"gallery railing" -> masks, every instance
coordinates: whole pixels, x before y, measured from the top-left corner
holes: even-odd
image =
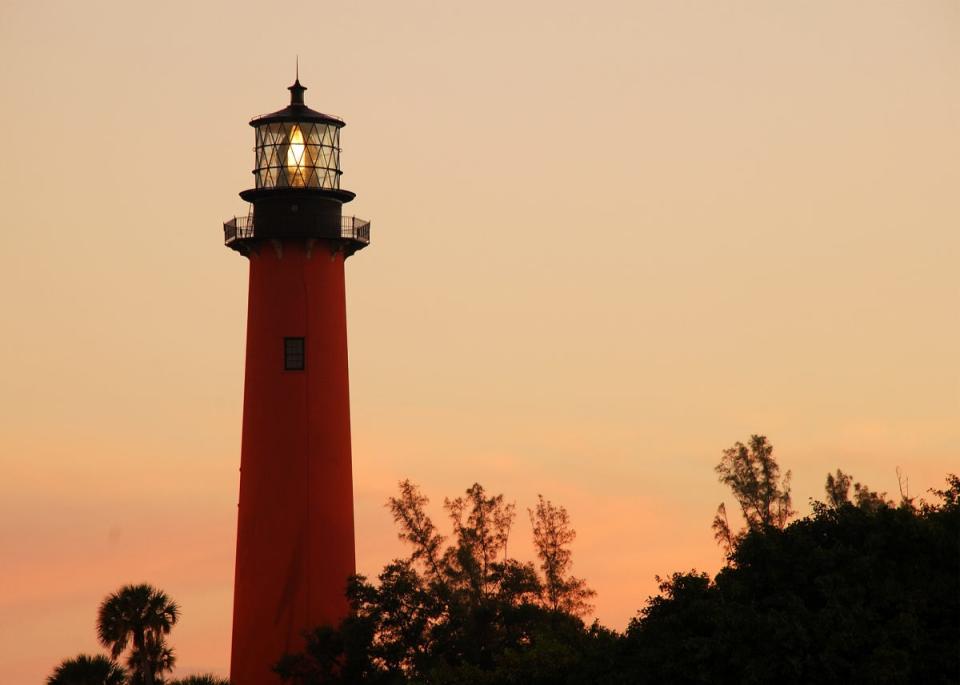
[[[370,222],[356,217],[342,215],[339,233],[331,235],[327,230],[319,230],[315,237],[321,238],[351,240],[356,241],[365,245],[370,243]],[[237,240],[251,239],[256,237],[255,221],[253,215],[244,217],[235,217],[224,223],[224,232],[225,244],[229,245]]]

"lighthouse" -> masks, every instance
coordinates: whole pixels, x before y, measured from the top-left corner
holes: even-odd
[[[249,121],[255,132],[254,187],[239,194],[249,205],[248,215],[224,222],[225,244],[246,258],[250,266],[231,663],[231,685],[261,685],[280,682],[271,669],[283,654],[303,649],[302,632],[321,625],[336,625],[349,612],[344,590],[355,565],[344,267],[346,258],[368,245],[370,222],[342,215],[342,207],[356,195],[341,188],[340,135],[344,120],[307,107],[299,78],[290,88],[289,106]]]

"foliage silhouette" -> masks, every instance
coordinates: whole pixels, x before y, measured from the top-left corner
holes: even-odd
[[[321,627],[309,634],[304,653],[286,656],[278,665],[277,672],[291,683],[407,682],[456,683],[500,682],[503,674],[528,672],[523,682],[538,682],[531,671],[531,659],[538,657],[555,670],[553,682],[562,682],[564,665],[573,663],[567,651],[570,644],[609,638],[609,630],[586,628],[579,616],[589,609],[586,602],[593,594],[583,580],[570,576],[572,562],[568,547],[575,537],[566,510],[540,497],[536,508],[529,511],[543,578],[532,563],[509,558],[507,548],[516,507],[474,483],[461,497],[443,500],[452,530],[449,541],[438,530],[425,510],[428,500],[410,481],[403,481],[398,495],[387,502],[399,530],[399,537],[411,545],[410,557],[393,561],[385,567],[374,584],[357,575],[347,589],[354,613],[337,629]],[[556,658],[561,651],[567,659]]]
[[[230,685],[228,680],[211,674],[197,674],[188,676],[178,679],[171,681],[166,685]]]
[[[879,493],[871,490],[865,485],[858,482],[853,483],[853,477],[838,469],[835,474],[828,474],[826,479],[825,490],[827,498],[825,504],[835,509],[839,508],[845,504],[850,503],[849,492],[852,482],[854,491],[854,502],[858,508],[874,511],[883,506],[889,507],[895,505],[892,501],[888,500],[885,492]]]
[[[46,685],[125,685],[127,681],[127,675],[125,670],[113,660],[101,655],[91,656],[82,654],[70,659],[66,659],[57,666],[52,675],[47,678]]]
[[[661,584],[661,595],[652,599],[626,631],[627,661],[638,682],[710,683],[955,683],[960,681],[960,598],[956,589],[960,571],[960,480],[950,475],[947,489],[935,492],[943,502],[915,508],[905,501],[901,506],[815,503],[814,513],[783,528],[769,527],[749,530],[738,543],[727,566],[713,580],[695,572],[674,575]]]
[[[127,664],[130,671],[130,685],[152,685],[162,681],[162,674],[173,669],[175,661],[172,649],[167,646],[165,638],[179,618],[179,608],[165,593],[146,584],[124,586],[118,591],[110,595],[101,603],[98,613],[97,627],[99,642],[110,651],[111,657],[115,659],[129,649]]]
[[[791,472],[787,471],[781,480],[779,466],[773,456],[773,447],[763,435],[751,435],[747,446],[740,442],[723,451],[720,463],[715,468],[721,482],[730,488],[739,505],[747,529],[734,534],[729,523],[725,503],[720,504],[712,524],[717,540],[729,555],[745,532],[774,528],[782,529],[793,514],[790,487]]]
[[[575,531],[571,528],[568,514],[564,508],[556,506],[538,494],[538,502],[535,508],[528,511],[533,530],[534,542],[540,562],[543,579],[541,596],[543,605],[551,611],[566,613],[581,617],[594,608],[587,601],[596,594],[587,587],[584,580],[568,575],[572,562],[572,553],[568,547],[575,538]]]
[[[348,591],[355,613],[336,628],[320,628],[309,634],[304,652],[287,656],[276,668],[285,681],[298,685],[337,683],[462,685],[545,684],[746,683],[960,683],[960,596],[957,592],[960,564],[960,479],[949,475],[946,489],[933,492],[941,502],[916,506],[910,498],[895,506],[881,495],[849,501],[845,473],[834,474],[834,499],[815,503],[810,516],[787,523],[789,489],[769,462],[763,479],[776,484],[756,512],[755,524],[736,537],[727,564],[714,578],[694,570],[661,578],[659,595],[649,598],[623,634],[584,624],[564,587],[573,587],[565,553],[572,538],[568,517],[548,513],[559,509],[544,501],[530,512],[536,536],[555,541],[537,548],[555,556],[549,562],[539,555],[540,568],[504,556],[513,508],[474,485],[460,503],[446,501],[455,529],[448,543],[425,513],[426,498],[408,481],[389,505],[399,525],[401,538],[413,544],[410,557],[389,563],[374,584],[355,576]],[[753,440],[748,452],[770,455],[766,441]],[[552,535],[544,535],[544,519],[552,519],[558,528]],[[547,589],[550,574],[562,579],[553,593]]]

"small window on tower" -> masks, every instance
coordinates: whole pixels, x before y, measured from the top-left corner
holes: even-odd
[[[305,366],[305,346],[303,337],[286,337],[284,340],[284,370],[304,370]]]

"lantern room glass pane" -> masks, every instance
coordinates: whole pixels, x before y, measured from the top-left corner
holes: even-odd
[[[339,188],[339,129],[335,126],[311,122],[284,122],[263,124],[256,127],[255,174],[257,188],[290,187]]]

